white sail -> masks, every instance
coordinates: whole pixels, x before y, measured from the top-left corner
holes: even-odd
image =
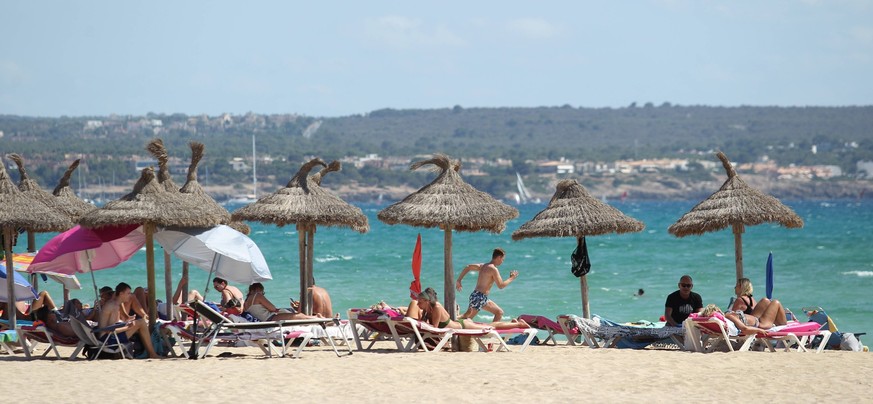
[[[517,183],[518,195],[519,203],[523,203],[522,204],[531,202],[533,198],[530,193],[525,186],[523,182],[522,178],[519,173],[516,173],[517,177]]]

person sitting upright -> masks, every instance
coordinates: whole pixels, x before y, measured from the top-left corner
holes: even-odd
[[[254,283],[249,287],[248,294],[245,299],[243,310],[248,313],[259,321],[299,320],[303,319],[322,318],[321,315],[311,316],[301,313],[293,313],[287,310],[281,310],[275,307],[264,295],[264,286],[260,283]]]
[[[753,289],[751,281],[747,278],[741,278],[737,280],[735,288],[736,297],[730,309],[732,311],[740,311],[746,314],[752,314],[755,307],[756,303],[752,295]]]
[[[152,344],[147,321],[145,318],[129,318],[125,321],[122,320],[122,315],[125,311],[124,307],[129,307],[132,300],[136,300],[132,296],[131,287],[127,284],[121,281],[116,287],[114,296],[104,304],[99,316],[98,327],[101,328],[112,326],[120,322],[127,323],[122,327],[115,330],[118,332],[124,332],[129,339],[137,334],[140,338],[149,355],[149,358],[156,359],[161,358],[155,351]]]
[[[701,311],[703,307],[702,298],[699,294],[691,291],[693,287],[693,281],[690,275],[683,275],[679,281],[679,289],[668,296],[665,303],[665,312],[664,317],[668,326],[679,327],[686,320],[691,313]]]
[[[233,314],[240,314],[242,310],[242,302],[244,297],[241,291],[236,287],[228,284],[226,280],[222,278],[216,277],[213,280],[213,286],[215,290],[221,293],[220,306],[226,311]]]
[[[313,304],[312,311],[313,314],[321,317],[330,318],[334,317],[331,300],[329,294],[324,288],[314,285],[309,288],[312,294],[312,300]]]

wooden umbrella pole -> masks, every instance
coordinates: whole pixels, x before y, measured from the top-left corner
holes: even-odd
[[[457,319],[457,314],[455,308],[455,301],[454,276],[452,260],[452,226],[446,226],[444,234],[444,282],[445,296],[444,305],[450,316],[453,320]]]
[[[16,314],[15,305],[14,276],[12,272],[9,268],[13,268],[14,261],[12,255],[12,242],[14,229],[10,227],[3,227],[3,243],[7,272],[6,280],[7,282],[7,311],[10,330],[16,330]]]
[[[305,226],[301,224],[297,224],[299,258],[299,272],[300,288],[299,299],[300,305],[299,310],[301,313],[305,313],[307,309],[306,304],[306,275],[305,277],[307,252],[306,239],[306,231]]]
[[[152,223],[145,223],[143,226],[145,235],[146,247],[147,283],[149,290],[148,294],[149,318],[149,329],[153,330],[156,323],[157,314],[156,295],[155,261],[154,258],[154,245],[153,236],[155,225]]]
[[[733,230],[735,245],[736,276],[738,280],[743,277],[743,263],[742,240],[742,234],[744,231],[744,225],[741,223],[733,224]]]
[[[172,283],[172,275],[171,260],[170,253],[164,249],[164,257],[165,271],[164,276],[166,303],[166,312],[165,314],[168,319],[172,318],[172,306],[174,303],[172,299],[174,289]]]
[[[27,231],[27,251],[30,253],[36,252],[35,241],[35,234],[31,231]],[[39,293],[39,289],[38,274],[34,273],[30,275],[30,281],[32,286],[37,293]],[[69,290],[64,286],[64,305],[69,298]]]
[[[314,284],[313,272],[314,250],[314,241],[315,225],[309,223],[307,231],[307,259],[306,284],[305,291],[307,306],[307,310],[304,314],[312,315],[313,304],[311,291],[310,287]]]
[[[182,289],[181,294],[182,301],[184,302],[187,300],[188,292],[189,268],[189,264],[183,261],[182,266],[182,277],[185,281],[184,286]],[[173,305],[177,304],[176,301],[171,302]],[[183,317],[182,320],[186,320]]]
[[[590,320],[589,297],[589,292],[587,280],[587,275],[580,276],[580,284],[582,299],[582,305],[583,317]]]

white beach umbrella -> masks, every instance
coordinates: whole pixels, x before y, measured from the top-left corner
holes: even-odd
[[[155,233],[155,238],[166,250],[184,261],[194,265],[228,281],[249,285],[256,282],[261,282],[272,279],[270,271],[262,253],[258,247],[249,237],[226,225],[220,225],[210,228],[167,228]]]

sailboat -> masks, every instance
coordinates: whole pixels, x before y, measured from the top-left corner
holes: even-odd
[[[256,140],[255,135],[252,135],[252,171],[253,189],[253,193],[247,194],[236,195],[232,198],[226,201],[225,204],[243,205],[253,203],[258,200],[257,191],[257,180],[256,145]]]
[[[522,178],[518,172],[516,172],[517,180],[517,192],[515,195],[515,199],[517,204],[541,203],[540,198],[534,198],[525,186],[523,182]]]

